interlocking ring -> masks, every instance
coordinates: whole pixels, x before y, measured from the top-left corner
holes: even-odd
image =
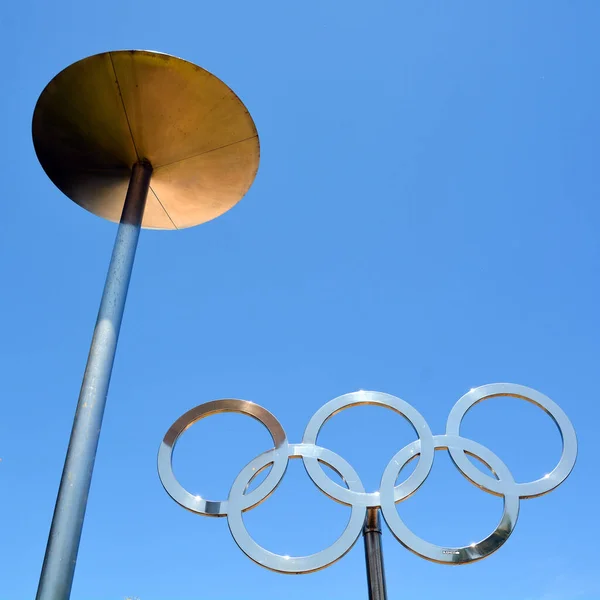
[[[238,545],[246,555],[260,565],[275,571],[294,574],[311,572],[325,568],[346,554],[352,547],[360,535],[366,516],[366,506],[353,503],[350,519],[342,535],[329,547],[312,555],[300,557],[281,556],[266,550],[257,544],[250,535],[244,525],[242,515],[244,508],[244,491],[256,475],[272,462],[271,451],[260,455],[243,468],[235,480],[230,493],[229,500],[228,521],[231,533]],[[364,490],[357,473],[344,459],[330,450],[309,444],[290,445],[290,458],[312,458],[326,464],[337,472],[346,482],[353,493],[362,494]]]
[[[432,467],[434,458],[433,435],[423,416],[407,402],[388,394],[369,391],[361,391],[341,396],[325,404],[314,414],[306,428],[303,438],[303,444],[316,444],[319,432],[328,419],[344,409],[361,405],[374,405],[389,408],[401,415],[409,422],[417,434],[424,448],[417,466],[408,479],[398,486],[394,486],[395,480],[392,484],[395,503],[404,500],[414,493],[426,479]],[[303,461],[310,478],[326,495],[344,504],[371,507],[380,507],[380,492],[364,493],[342,487],[327,476],[314,457],[304,456]]]
[[[569,419],[559,406],[544,394],[530,388],[515,384],[490,384],[471,390],[456,402],[449,415],[446,427],[446,434],[458,436],[461,422],[468,411],[476,404],[487,399],[500,396],[508,396],[523,399],[541,408],[553,419],[559,430],[562,440],[562,453],[558,464],[550,473],[535,481],[524,483],[516,484],[519,497],[525,499],[544,495],[557,487],[568,477],[574,466],[577,454],[577,441],[575,431]],[[450,455],[455,464],[464,475],[473,483],[488,492],[498,495],[503,495],[505,487],[502,483],[479,470],[469,461],[462,450],[455,448],[449,448]]]
[[[274,447],[271,451],[273,467],[265,479],[255,490],[244,496],[244,510],[254,507],[266,499],[274,490],[282,479],[288,464],[288,445],[285,433],[277,419],[263,407],[248,401],[233,399],[224,399],[205,403],[194,408],[182,415],[171,427],[161,443],[158,456],[158,473],[165,490],[181,506],[193,512],[207,516],[224,517],[228,513],[228,501],[213,501],[204,499],[198,495],[193,495],[183,488],[174,475],[172,468],[172,454],[178,438],[182,434],[197,421],[214,414],[231,412],[249,415],[257,420],[265,426],[273,439]]]
[[[433,436],[427,424],[418,411],[401,399],[384,393],[362,391],[344,395],[327,403],[313,415],[305,431],[301,444],[289,444],[283,429],[275,417],[265,409],[251,402],[231,399],[208,402],[189,411],[175,422],[164,437],[158,456],[159,477],[167,493],[179,504],[190,511],[209,516],[226,516],[232,536],[244,553],[261,566],[283,573],[307,573],[327,567],[347,553],[359,537],[369,508],[380,508],[388,526],[396,538],[407,548],[425,559],[444,564],[462,564],[485,558],[502,546],[513,531],[518,517],[520,499],[532,498],[550,492],[563,482],[574,468],[577,452],[577,441],[574,429],[566,415],[553,401],[533,389],[513,384],[492,384],[473,389],[462,397],[451,410],[444,435]],[[309,476],[318,488],[334,500],[351,507],[351,517],[341,536],[329,547],[309,556],[293,557],[274,554],[256,543],[245,528],[242,515],[268,498],[284,477],[289,458],[301,458]],[[482,541],[463,547],[450,548],[435,545],[415,535],[403,522],[396,509],[396,504],[405,500],[423,484],[431,469],[436,450],[447,449],[455,465],[466,478],[480,488],[504,499],[503,515],[496,529]],[[179,484],[172,471],[172,453],[179,436],[194,423],[207,416],[224,412],[236,412],[249,415],[260,421],[269,430],[275,447],[250,461],[233,482],[227,501],[210,501],[190,493]],[[467,411],[477,403],[497,396],[511,396],[526,400],[540,407],[550,415],[560,431],[563,447],[560,461],[551,473],[534,482],[516,483],[506,465],[492,452],[480,444],[460,436],[460,424]],[[356,471],[338,454],[317,445],[318,432],[327,420],[342,410],[364,404],[384,406],[402,415],[412,426],[419,438],[395,454],[384,471],[378,492],[366,492]],[[413,472],[403,483],[396,485],[398,476],[407,463],[417,458],[419,462]],[[246,492],[253,478],[270,464],[272,468],[263,482],[250,492]],[[325,463],[341,476],[348,488],[336,483],[325,474],[319,463]],[[467,454],[476,458],[492,471],[493,477],[482,472],[469,461]]]
[[[504,509],[502,517],[494,532],[481,541],[468,546],[451,548],[434,545],[415,535],[402,521],[395,507],[394,497],[390,492],[402,468],[420,452],[419,442],[414,442],[396,454],[385,469],[381,485],[381,508],[385,521],[396,538],[408,549],[418,555],[431,561],[446,564],[461,564],[482,559],[498,549],[507,539],[515,527],[519,511],[519,497],[516,492],[514,479],[505,464],[491,451],[478,443],[458,436],[442,435],[433,437],[435,449],[459,450],[468,453],[477,458],[496,473],[501,483],[507,487],[504,497]]]

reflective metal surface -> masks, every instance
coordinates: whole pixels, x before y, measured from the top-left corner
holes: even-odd
[[[244,492],[255,475],[274,460],[271,451],[260,455],[244,467],[234,482],[229,495],[228,521],[231,533],[238,545],[246,555],[260,565],[275,571],[288,574],[308,573],[325,568],[346,554],[352,547],[361,533],[366,514],[366,507],[362,505],[352,505],[351,515],[345,530],[333,544],[317,553],[307,556],[297,557],[274,554],[258,545],[249,534],[243,523],[242,512],[246,503],[244,499]],[[290,446],[289,456],[293,458],[310,456],[326,464],[337,472],[353,492],[362,493],[364,489],[356,472],[345,460],[335,453],[327,449],[312,445],[299,444]]]
[[[152,169],[146,164],[141,163],[134,166],[124,205],[90,349],[61,480],[37,593],[36,600],[66,600],[70,594],[101,427],[125,303],[136,251]]]
[[[37,157],[49,178],[72,200],[96,215],[120,223],[79,399],[37,594],[37,600],[66,600],[70,593],[105,404],[140,228],[173,229],[188,227],[213,219],[235,205],[250,187],[257,171],[259,156],[258,138],[253,121],[242,103],[224,83],[203,69],[184,60],[156,52],[120,51],[95,55],[75,63],[58,74],[41,93],[33,115],[32,132]],[[278,470],[259,489],[278,482]],[[208,500],[204,504],[208,515],[219,511]],[[287,445],[282,450],[283,461],[287,464]],[[274,432],[274,443],[280,443],[279,432]]]
[[[365,559],[367,572],[368,594],[369,600],[387,600],[387,594],[383,558],[381,521],[378,508],[369,508],[363,529],[363,536],[365,552]]]
[[[553,470],[536,481],[515,484],[520,498],[531,498],[545,494],[553,490],[567,478],[574,466],[577,454],[577,441],[575,431],[567,416],[558,405],[545,395],[533,389],[514,384],[490,384],[471,390],[456,403],[449,415],[446,428],[446,434],[459,436],[460,425],[465,415],[474,405],[487,399],[502,396],[507,396],[523,399],[543,409],[553,420],[559,430],[563,444],[561,457],[559,462]],[[493,494],[502,495],[505,487],[501,482],[482,472],[472,465],[461,449],[450,447],[449,451],[453,460],[462,473],[476,485]]]
[[[32,128],[34,146],[40,162],[49,177],[63,193],[90,212],[114,222],[119,222],[132,165],[139,161],[148,161],[155,170],[141,227],[159,229],[177,229],[189,227],[214,219],[234,206],[248,190],[256,175],[259,159],[259,145],[257,132],[251,117],[239,98],[218,78],[190,62],[158,52],[142,51],[116,51],[91,56],[73,64],[54,77],[41,94],[35,109]]]
[[[166,491],[178,504],[193,512],[208,516],[223,517],[228,515],[228,502],[207,500],[198,495],[193,495],[183,488],[175,477],[172,468],[172,455],[177,441],[181,434],[198,421],[210,415],[231,412],[245,414],[254,418],[265,426],[273,439],[274,447],[270,452],[272,469],[263,482],[249,494],[243,496],[243,511],[256,506],[270,495],[281,481],[287,467],[288,457],[288,445],[285,433],[276,418],[264,408],[251,402],[233,399],[223,399],[203,404],[187,412],[173,424],[165,436],[159,450],[158,461],[159,476]]]
[[[437,546],[418,537],[404,524],[397,511],[391,489],[402,468],[419,453],[421,444],[418,440],[407,446],[396,455],[385,469],[381,484],[381,507],[385,521],[396,538],[408,549],[428,560],[444,564],[460,564],[479,560],[499,549],[513,531],[519,513],[519,499],[512,476],[507,468],[496,455],[483,446],[471,440],[455,436],[442,435],[434,437],[434,449],[462,450],[477,458],[492,469],[499,478],[500,483],[505,487],[503,515],[495,530],[483,540],[465,547],[447,547]]]
[[[168,431],[159,450],[158,465],[160,478],[167,492],[180,504],[191,511],[212,516],[227,516],[230,530],[238,546],[256,563],[280,573],[307,573],[326,567],[341,558],[354,544],[360,535],[367,513],[380,509],[388,526],[396,538],[407,548],[419,556],[440,564],[464,564],[485,558],[501,547],[513,531],[518,517],[520,499],[538,496],[551,491],[564,481],[573,468],[577,452],[577,442],[572,425],[562,410],[551,400],[535,390],[514,384],[492,384],[472,390],[458,401],[450,413],[445,434],[433,436],[425,420],[412,406],[400,399],[384,393],[364,391],[347,394],[331,401],[318,410],[308,423],[301,444],[288,444],[284,430],[272,414],[254,403],[238,400],[220,400],[201,405],[182,416]],[[259,546],[244,527],[242,513],[262,502],[274,491],[285,473],[288,458],[301,457],[310,478],[327,496],[352,508],[349,524],[334,544],[311,556],[297,557],[277,555]],[[171,453],[178,436],[199,419],[209,415],[229,411],[242,412],[258,419],[268,428],[274,441],[274,448],[251,460],[235,479],[227,501],[210,502],[189,493],[177,481],[171,469]],[[449,548],[435,545],[415,535],[403,522],[396,509],[396,504],[408,498],[423,484],[433,466],[435,450],[447,449],[459,471],[470,481],[485,491],[504,498],[504,510],[500,522],[486,538],[469,546]],[[486,399],[500,396],[512,396],[532,402],[550,414],[559,428],[563,442],[563,451],[559,463],[551,473],[534,482],[516,483],[506,465],[489,449],[474,441],[459,436],[460,423],[467,411],[475,404]],[[384,470],[379,490],[366,493],[355,470],[338,454],[317,445],[318,432],[326,421],[342,410],[365,403],[386,407],[406,417],[419,438],[397,452]],[[401,484],[395,485],[400,471],[413,459],[419,461],[413,473]],[[272,465],[270,473],[256,489],[246,494],[252,479],[268,465]],[[324,463],[336,471],[343,479],[347,488],[337,484],[326,475],[319,463]],[[493,476],[485,474],[470,462],[466,455],[475,457],[492,471]]]
[[[380,392],[366,391],[361,391],[341,396],[327,403],[313,415],[306,428],[303,438],[303,444],[316,444],[319,433],[324,424],[334,415],[353,406],[366,405],[376,405],[391,409],[405,418],[411,425],[422,442],[424,449],[417,466],[409,478],[401,484],[393,487],[394,498],[396,502],[402,501],[414,493],[426,478],[433,464],[434,455],[433,438],[431,431],[424,418],[408,403],[394,396]],[[344,488],[329,478],[320,466],[316,459],[309,457],[304,457],[304,465],[310,477],[317,487],[332,499],[348,504],[355,504],[370,507],[380,507],[380,491],[358,494],[352,490]]]

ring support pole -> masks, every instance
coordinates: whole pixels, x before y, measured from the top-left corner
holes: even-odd
[[[70,595],[78,550],[106,400],[123,313],[152,172],[151,164],[140,162],[133,167],[95,327],[77,407],[46,549],[36,600],[67,600]]]
[[[368,587],[369,600],[387,600],[387,593],[386,589],[381,538],[382,535],[379,508],[368,508],[367,515],[363,531]]]

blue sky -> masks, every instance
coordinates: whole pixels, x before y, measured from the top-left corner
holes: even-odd
[[[153,49],[181,56],[208,69],[232,87],[253,114],[261,140],[261,164],[255,184],[240,205],[212,223],[180,232],[142,232],[104,423],[72,597],[81,600],[139,600],[365,598],[366,586],[361,541],[340,563],[315,574],[290,578],[257,567],[236,548],[224,520],[203,518],[182,510],[164,493],[156,473],[156,452],[167,427],[187,409],[214,398],[237,397],[255,401],[273,411],[296,443],[313,412],[330,398],[362,388],[388,392],[411,402],[440,434],[453,403],[471,387],[503,380],[528,385],[554,398],[571,418],[579,436],[579,461],[567,483],[548,496],[523,502],[515,533],[498,553],[477,564],[455,569],[429,563],[409,553],[384,531],[389,597],[506,600],[591,600],[600,598],[596,569],[597,422],[599,415],[595,381],[599,347],[599,53],[597,1],[411,2],[172,2],[109,0],[100,3],[23,1],[5,6],[0,23],[3,60],[2,129],[3,218],[0,222],[3,333],[1,342],[3,417],[0,421],[0,600],[19,600],[34,597],[82,373],[116,228],[72,204],[50,183],[36,160],[30,136],[31,117],[38,94],[58,70],[87,55],[122,48]],[[299,461],[292,461],[282,485],[267,502],[246,515],[249,530],[263,546],[286,555],[316,552],[343,529],[350,510],[327,499],[310,483]],[[439,451],[432,473],[420,491],[398,508],[408,525],[429,542],[464,545],[491,533],[501,515],[502,500],[475,489]],[[202,421],[182,437],[174,461],[177,476],[192,491],[223,499],[239,469],[270,445],[258,422],[233,414]],[[510,399],[480,404],[465,420],[464,435],[492,448],[521,482],[536,478],[555,466],[561,440],[550,419],[532,405]],[[392,455],[415,437],[401,417],[377,408],[362,407],[340,414],[325,426],[320,442],[347,458],[372,490]]]

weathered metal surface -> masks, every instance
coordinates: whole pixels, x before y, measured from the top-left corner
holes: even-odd
[[[142,228],[165,229],[187,228],[213,219],[230,209],[244,196],[255,178],[259,161],[259,143],[256,128],[246,108],[232,90],[212,74],[189,62],[169,55],[146,51],[117,51],[95,55],[75,63],[56,75],[43,91],[36,106],[33,119],[33,137],[36,153],[46,173],[59,189],[76,203],[93,213],[114,222],[119,222],[132,166],[139,161],[148,161],[153,167],[152,183],[142,224]]]

